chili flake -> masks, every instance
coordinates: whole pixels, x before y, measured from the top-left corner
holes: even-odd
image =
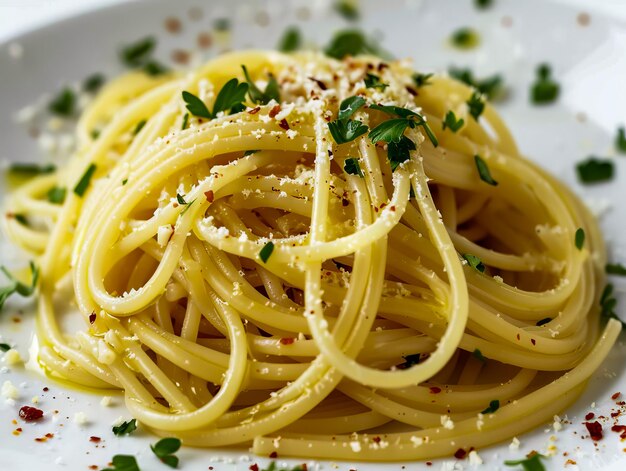
[[[22,406],[19,411],[19,416],[25,421],[36,421],[42,418],[44,414],[42,410],[29,406]]]

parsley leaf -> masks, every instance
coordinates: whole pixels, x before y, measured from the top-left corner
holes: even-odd
[[[213,112],[213,117],[215,117],[219,112],[231,110],[244,102],[246,94],[248,91],[248,83],[239,83],[237,79],[233,78],[224,85],[218,94],[215,100]]]
[[[54,172],[56,170],[56,166],[52,164],[43,165],[43,166],[37,164],[29,163],[12,163],[8,171],[13,174],[17,174],[33,176],[40,174],[46,174]]]
[[[427,74],[415,73],[412,76],[413,81],[415,85],[419,88],[426,85],[430,85],[429,80],[435,75],[431,73]]]
[[[475,163],[481,180],[493,186],[497,186],[498,182],[493,179],[487,164],[478,154],[474,156]]]
[[[133,136],[135,136],[142,130],[145,125],[147,121],[144,119],[140,121],[139,121],[133,131]]]
[[[493,0],[474,0],[474,5],[475,3],[476,8],[481,9],[486,9],[492,6],[493,4]]]
[[[583,229],[582,228],[578,228],[575,233],[575,245],[578,250],[582,250],[583,244],[584,246],[585,237],[585,233]]]
[[[525,459],[519,460],[507,460],[503,463],[507,466],[522,466],[524,471],[545,471],[545,467],[540,460],[542,458],[546,458],[545,456],[537,453]]]
[[[388,156],[392,171],[393,171],[402,163],[410,159],[410,150],[416,150],[416,145],[411,139],[403,135],[398,142],[390,141],[387,146]]]
[[[25,226],[28,226],[28,221],[24,215],[17,213],[19,214],[14,214],[13,216],[16,221]]]
[[[138,465],[134,456],[128,455],[115,455],[111,460],[114,467],[110,468],[103,469],[100,471],[140,471]]]
[[[475,47],[479,44],[480,40],[480,36],[474,29],[467,27],[463,27],[453,32],[451,36],[451,41],[452,45],[460,49],[470,49]]]
[[[343,30],[336,33],[328,46],[324,50],[325,54],[336,59],[343,59],[346,55],[355,56],[360,54],[369,53],[376,55],[380,55],[380,52],[376,46],[370,42],[362,32],[358,30]]]
[[[625,266],[621,264],[606,264],[605,269],[606,273],[609,274],[617,275],[622,276],[626,276],[626,266]]]
[[[442,129],[444,130],[447,128],[456,133],[464,124],[464,119],[460,118],[457,119],[453,111],[449,110],[446,114],[442,123]]]
[[[350,157],[345,160],[344,165],[344,171],[348,174],[353,175],[357,175],[362,178],[364,177],[363,171],[361,169],[357,158]]]
[[[468,85],[477,89],[482,94],[492,100],[504,94],[503,91],[502,77],[498,74],[482,79],[475,78],[473,72],[467,68],[462,68],[450,67],[449,72],[448,70],[450,76]]]
[[[212,116],[207,107],[205,103],[199,98],[191,93],[187,91],[183,91],[182,94],[183,100],[185,101],[187,110],[194,116],[203,117],[211,120]]]
[[[113,433],[117,436],[129,435],[137,429],[136,419],[132,419],[124,422],[118,426],[114,426],[112,429]]]
[[[243,155],[244,157],[247,156],[251,155],[259,151],[260,150],[249,150],[245,151]]]
[[[349,21],[355,21],[359,19],[359,12],[355,5],[353,1],[347,0],[339,0],[334,3],[334,9],[345,19]]]
[[[336,120],[328,123],[329,130],[333,138],[337,144],[341,144],[349,142],[364,134],[368,131],[368,127],[358,120],[346,119],[348,120]]]
[[[142,69],[147,75],[154,76],[160,75],[165,73],[170,70],[165,66],[159,62],[154,60],[150,60],[145,63]]]
[[[498,399],[490,401],[489,405],[486,409],[481,412],[483,414],[487,414],[494,413],[498,410],[500,406],[500,403]]]
[[[531,101],[536,104],[546,104],[555,101],[558,97],[560,90],[560,86],[551,77],[551,69],[549,65],[544,63],[538,66],[536,73],[538,77],[531,87]]]
[[[91,163],[76,185],[73,190],[75,194],[82,197],[86,191],[90,183],[90,181],[97,168],[95,164]]]
[[[485,270],[485,266],[480,259],[480,258],[474,255],[470,254],[462,254],[463,258],[468,262],[469,266],[482,273],[484,273]]]
[[[380,141],[384,141],[388,143],[393,142],[399,142],[402,137],[404,132],[409,125],[409,120],[405,118],[397,118],[395,119],[391,119],[383,122],[370,131],[369,136],[373,144],[375,144]]]
[[[609,283],[605,287],[601,295],[599,302],[601,309],[601,317],[607,319],[616,319],[622,323],[622,327],[626,327],[626,323],[619,318],[615,312],[615,308],[617,305],[617,299],[613,295],[614,288],[613,284]]]
[[[289,27],[284,33],[278,44],[278,50],[285,52],[292,52],[297,50],[301,48],[302,40],[300,30],[296,27]]]
[[[230,30],[231,26],[230,21],[228,18],[217,18],[214,22],[214,29],[218,31],[226,31]]]
[[[350,117],[359,109],[366,104],[365,99],[359,96],[353,96],[343,100],[340,105],[338,115],[338,119],[342,120],[346,119]]]
[[[264,246],[260,251],[259,254],[260,259],[266,264],[271,255],[274,249],[274,245],[273,242],[269,241]]]
[[[76,102],[76,98],[74,93],[70,88],[65,88],[48,104],[48,109],[51,113],[62,116],[67,117],[71,116],[74,112]]]
[[[8,344],[4,343],[0,343],[0,351],[6,352],[11,349],[11,346]]]
[[[185,130],[187,128],[189,119],[189,113],[185,113],[185,114],[183,117],[181,128],[181,130]]]
[[[0,287],[0,310],[1,310],[9,296],[16,293],[24,297],[27,297],[33,294],[35,290],[39,276],[39,270],[31,260],[30,264],[31,274],[31,285],[26,285],[18,280],[10,273],[6,267],[0,265],[0,269],[6,276],[10,282],[8,285]]]
[[[381,82],[380,77],[374,74],[368,73],[367,72],[365,79],[364,78],[365,86],[368,88],[378,88],[382,90],[389,86],[388,84]]]
[[[90,93],[95,93],[101,88],[105,81],[105,77],[101,74],[97,73],[91,75],[85,79],[83,83],[82,88],[86,91]]]
[[[482,362],[486,362],[486,358],[485,358],[480,350],[476,348],[472,353],[473,356],[477,359]]]
[[[155,455],[165,464],[173,468],[178,466],[179,459],[174,454],[180,449],[181,443],[180,439],[171,437],[167,438],[160,439],[155,445],[150,446]]]
[[[484,110],[485,104],[480,93],[475,91],[471,96],[466,102],[470,115],[477,121]]]
[[[120,53],[120,58],[124,64],[130,67],[136,67],[143,66],[149,58],[156,45],[156,40],[152,37],[146,37],[128,45],[123,48]]]
[[[576,165],[577,174],[580,181],[585,184],[595,183],[607,181],[612,179],[614,174],[614,166],[612,161],[604,159],[600,159],[594,156],[591,156],[584,161],[580,162]]]
[[[408,368],[412,367],[412,366],[420,363],[421,357],[421,353],[416,353],[418,354],[412,354],[401,357],[406,361],[400,366],[403,368]]]
[[[394,114],[407,119],[407,126],[413,128],[417,126],[422,126],[424,131],[434,147],[438,147],[438,141],[428,124],[421,115],[408,109],[395,106],[383,106],[374,104],[369,106],[369,108],[378,110],[390,114]],[[379,124],[372,132],[380,126]],[[371,139],[371,132],[370,137]]]
[[[624,126],[620,127],[618,130],[616,138],[615,145],[618,151],[622,153],[626,153],[626,130]]]
[[[66,195],[66,189],[61,187],[56,187],[51,188],[47,193],[47,198],[49,202],[57,204],[61,204],[64,202]]]
[[[280,98],[278,84],[275,78],[272,74],[269,75],[269,79],[264,92],[259,89],[250,78],[246,67],[242,65],[243,72],[248,86],[248,94],[252,102],[255,103],[265,105],[269,103],[273,99],[279,102]]]

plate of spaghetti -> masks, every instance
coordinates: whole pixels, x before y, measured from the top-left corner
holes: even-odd
[[[626,30],[620,21],[550,2],[477,1],[457,2],[344,2],[137,2],[96,10],[26,34],[0,45],[1,155],[3,160],[0,313],[0,461],[17,470],[54,463],[62,468],[128,471],[152,469],[286,471],[322,470],[481,469],[623,469],[626,408],[620,298],[626,273],[625,219],[616,217],[625,194],[620,181],[626,149],[623,79],[626,69]]]

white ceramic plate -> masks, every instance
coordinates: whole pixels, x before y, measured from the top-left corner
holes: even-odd
[[[470,0],[424,1],[373,0],[362,3],[359,27],[381,40],[383,47],[397,57],[413,57],[417,69],[424,71],[446,70],[450,65],[469,66],[480,76],[497,72],[503,74],[511,94],[499,107],[524,152],[572,186],[594,208],[603,213],[601,221],[613,261],[626,262],[626,222],[621,204],[626,197],[625,175],[626,157],[616,157],[613,144],[617,126],[626,122],[626,25],[594,13],[540,0],[496,0],[493,9],[477,11]],[[203,51],[205,57],[213,56],[222,48],[273,48],[287,25],[298,25],[309,43],[324,45],[335,31],[349,24],[330,9],[331,1],[208,1],[157,1],[123,4],[95,11],[24,34],[0,46],[0,158],[1,162],[42,160],[37,141],[28,135],[32,125],[16,124],[14,118],[19,109],[37,102],[46,103],[50,94],[69,83],[77,83],[93,72],[103,72],[110,77],[122,71],[116,56],[120,45],[152,34],[159,39],[157,56],[168,63],[175,49],[195,49],[199,33],[212,32],[216,18],[230,18],[232,39],[214,37],[213,46]],[[111,433],[111,423],[120,416],[128,417],[121,396],[114,396],[110,408],[100,405],[101,397],[68,388],[48,379],[32,369],[0,364],[0,383],[10,380],[18,387],[20,395],[14,404],[0,397],[0,463],[3,469],[87,469],[93,465],[104,467],[115,453],[135,454],[142,469],[167,469],[151,453],[148,445],[157,439],[140,430],[131,437],[118,438]],[[504,459],[518,459],[533,449],[545,453],[552,444],[557,452],[546,464],[548,469],[582,469],[623,470],[626,466],[625,446],[609,428],[618,419],[605,421],[605,438],[594,445],[582,423],[587,412],[608,416],[616,402],[610,399],[614,392],[626,391],[626,375],[623,368],[626,350],[620,341],[605,364],[591,380],[588,390],[574,406],[563,412],[569,418],[557,434],[550,424],[520,437],[520,450],[510,450],[507,443],[480,451],[484,469],[514,469],[503,466]],[[183,450],[178,453],[182,470],[246,470],[256,461],[262,469],[269,461],[255,457],[244,450]],[[34,327],[32,303],[11,300],[0,315],[0,342],[11,343],[28,359]],[[614,157],[618,174],[614,182],[591,187],[579,186],[574,173],[575,162],[591,154]],[[364,464],[360,463],[310,463],[308,469],[377,471],[429,469],[474,469],[468,462],[452,459],[434,461],[430,467],[423,463]],[[549,62],[563,90],[557,104],[540,108],[529,105],[528,90],[538,63]],[[481,31],[481,47],[464,53],[451,48],[446,41],[451,32],[466,25]],[[30,403],[35,395],[48,418],[39,424],[25,424],[18,420],[18,407]],[[26,260],[2,239],[0,262],[13,266]],[[179,18],[183,29],[178,35],[167,32],[163,24],[167,17]],[[89,422],[79,425],[73,417],[82,411]],[[624,280],[614,280],[618,292],[625,287]],[[0,182],[0,196],[7,193],[5,182]],[[49,433],[55,435],[42,442],[35,441]],[[100,443],[90,442],[90,436],[102,437]],[[279,459],[279,464],[299,464]]]

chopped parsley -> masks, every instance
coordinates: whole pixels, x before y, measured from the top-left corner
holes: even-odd
[[[245,151],[243,155],[244,157],[247,156],[251,155],[259,151],[260,150],[249,150]]]
[[[276,463],[277,462],[272,461],[268,466],[268,467],[261,470],[259,471],[304,471],[305,468],[301,465],[297,465],[292,468],[288,468],[280,467],[280,469]]]
[[[137,428],[136,419],[133,419],[126,421],[119,425],[112,428],[113,433],[117,436],[129,435],[134,432]]]
[[[625,266],[621,264],[606,264],[605,269],[606,273],[609,274],[622,276],[626,276],[626,266]]]
[[[52,188],[47,192],[47,198],[49,202],[56,204],[61,204],[64,202],[66,195],[66,188],[58,187],[56,186]]]
[[[616,319],[622,323],[622,327],[626,327],[626,323],[623,322],[617,315],[615,311],[617,304],[617,299],[613,296],[614,288],[613,284],[609,283],[605,287],[601,295],[599,302],[601,310],[601,317],[607,319]]]
[[[28,221],[24,215],[17,213],[19,214],[14,214],[13,217],[16,221],[22,225],[27,226],[28,226]]]
[[[270,73],[268,82],[266,86],[265,91],[261,91],[250,78],[246,67],[242,65],[243,72],[248,86],[248,95],[253,103],[265,105],[269,103],[272,99],[280,103],[280,93],[278,84],[274,76]]]
[[[489,406],[480,413],[485,414],[495,413],[500,407],[500,401],[496,399],[497,400],[494,400],[490,401]]]
[[[467,27],[463,27],[453,32],[450,38],[452,45],[460,49],[470,49],[475,47],[479,44],[480,40],[480,36],[474,29]]]
[[[525,459],[519,460],[507,460],[503,463],[507,466],[521,466],[524,471],[545,471],[545,468],[543,464],[540,460],[541,458],[545,459],[546,457],[538,453],[534,453],[533,455]]]
[[[479,272],[484,273],[485,269],[485,266],[479,257],[476,256],[471,254],[462,254],[463,258],[467,261],[468,265]]]
[[[269,241],[264,246],[260,251],[259,254],[260,259],[265,263],[268,261],[274,249],[274,245],[273,242]]]
[[[5,343],[0,343],[0,351],[6,352],[11,349],[11,346]]]
[[[434,147],[438,147],[438,141],[436,137],[422,115],[419,114],[408,109],[395,106],[390,106],[370,105],[369,108],[378,110],[389,114],[396,115],[406,122],[406,126],[402,131],[398,133],[399,127],[395,128],[395,135],[391,135],[393,141],[399,141],[400,137],[403,133],[407,126],[413,129],[417,126],[421,126]],[[376,137],[379,133],[374,133],[381,125],[385,124],[385,121],[370,132],[370,137],[375,145],[376,141],[372,137],[372,132]],[[389,140],[381,138],[376,139],[389,142]]]
[[[218,31],[227,31],[231,29],[230,19],[226,18],[219,18],[214,21],[214,29]]]
[[[348,55],[355,56],[361,54],[368,53],[376,55],[380,55],[379,49],[359,30],[354,29],[350,30],[343,30],[336,33],[328,46],[324,50],[325,54],[336,59],[342,59]]]
[[[147,121],[144,119],[140,121],[139,121],[133,131],[133,136],[135,136],[142,130],[145,125]]]
[[[74,112],[76,101],[76,97],[73,91],[69,88],[65,88],[50,102],[48,106],[48,110],[52,113],[60,116],[67,117],[71,116]]]
[[[585,240],[585,233],[583,229],[582,228],[578,228],[575,233],[575,245],[578,250],[582,250]]]
[[[189,119],[189,113],[185,113],[185,114],[183,117],[181,128],[181,130],[185,130],[187,128]]]
[[[392,171],[394,171],[401,164],[409,160],[411,150],[416,150],[415,142],[403,135],[398,142],[392,141],[387,144],[388,157]]]
[[[185,200],[183,196],[178,193],[177,192],[176,198],[179,205],[186,205],[188,204]]]
[[[174,455],[181,447],[181,439],[170,437],[168,438],[164,438],[158,441],[155,445],[151,445],[150,447],[156,456],[165,464],[172,468],[177,468],[180,459]]]
[[[301,34],[300,30],[296,27],[290,27],[285,31],[278,44],[277,49],[283,52],[292,52],[297,50],[301,48],[302,42]]]
[[[457,119],[453,111],[449,110],[446,114],[442,123],[442,129],[444,130],[447,128],[456,133],[460,129],[461,129],[464,124],[464,120],[461,118]]]
[[[82,197],[86,191],[90,183],[91,179],[97,168],[95,164],[91,163],[76,185],[73,190],[75,194]]]
[[[349,142],[364,134],[368,131],[368,127],[361,122],[361,121],[349,119],[338,119],[328,123],[329,130],[333,138],[337,144],[341,144]]]
[[[350,157],[345,160],[344,165],[344,171],[348,174],[353,175],[357,175],[362,178],[364,177],[363,171],[361,169],[357,158]]]
[[[431,73],[427,74],[418,73],[414,73],[412,76],[413,81],[417,88],[430,84],[429,80],[435,75]]]
[[[531,87],[531,101],[536,104],[547,104],[555,101],[558,97],[560,90],[559,84],[554,81],[551,76],[551,69],[549,65],[544,63],[544,64],[539,65],[536,71],[537,76],[536,80]]]
[[[475,88],[482,94],[486,96],[491,100],[495,99],[502,95],[504,90],[502,77],[498,74],[481,79],[477,79],[469,68],[464,68],[450,67],[448,72],[450,76],[470,86]]]
[[[90,133],[91,138],[94,140],[98,139],[101,133],[101,131],[97,129],[92,129]]]
[[[476,167],[481,180],[488,184],[493,186],[497,186],[498,182],[492,178],[488,165],[477,153],[474,157]]]
[[[421,357],[421,353],[416,353],[418,354],[412,354],[401,357],[406,361],[401,365],[404,368],[408,368],[412,367],[412,366],[420,363]]]
[[[374,74],[368,73],[367,72],[365,79],[364,78],[365,86],[368,88],[378,88],[382,90],[389,86],[388,84],[381,82],[380,77]]]
[[[122,48],[120,52],[120,57],[123,63],[129,67],[142,67],[149,59],[156,46],[156,40],[152,37],[146,37],[128,45]]]
[[[39,276],[39,270],[31,260],[30,264],[31,274],[31,281],[30,285],[25,285],[11,274],[6,267],[0,265],[0,270],[4,273],[9,280],[9,284],[5,286],[0,286],[0,310],[4,305],[5,301],[13,294],[16,293],[24,297],[31,296],[35,290]]]
[[[134,456],[130,455],[114,455],[111,461],[113,466],[114,467],[102,469],[101,471],[140,471],[138,465]]]
[[[493,4],[493,0],[474,0],[474,5],[475,3],[476,8],[481,9],[485,9],[490,8]]]
[[[536,322],[536,326],[542,326],[552,321],[552,318],[548,317],[546,318],[544,318]]]
[[[485,104],[483,100],[482,95],[478,92],[476,90],[466,102],[470,115],[477,121],[484,110]]]
[[[97,73],[91,75],[84,80],[82,87],[86,92],[93,93],[97,92],[101,88],[105,81],[104,75]]]
[[[596,183],[608,181],[612,179],[614,174],[614,166],[612,161],[598,158],[594,156],[590,156],[589,158],[577,164],[576,168],[579,180],[583,183],[586,184]]]
[[[198,97],[187,91],[182,91],[182,96],[188,110],[192,115],[203,118],[212,119],[216,117],[219,112],[224,111],[228,111],[232,112],[241,111],[244,107],[243,103],[248,89],[248,84],[244,82],[240,83],[235,77],[224,85],[218,94],[215,100],[213,112],[210,112],[205,103]]]
[[[199,117],[210,119],[212,118],[212,115],[208,109],[205,103],[199,98],[191,93],[187,91],[183,91],[182,94],[183,100],[185,101],[187,110],[193,115]]]
[[[27,176],[35,176],[41,174],[46,174],[54,172],[56,170],[56,166],[52,164],[40,165],[32,163],[13,163],[9,168],[9,172],[13,174],[17,174]]]
[[[343,120],[349,118],[359,109],[366,104],[365,99],[359,96],[353,96],[345,99],[341,102],[338,114],[338,119]]]
[[[626,130],[624,126],[620,126],[622,127],[618,128],[615,144],[616,147],[618,151],[622,153],[626,153]]]
[[[143,67],[143,71],[147,74],[151,76],[155,76],[163,74],[170,70],[165,66],[159,62],[155,60],[149,60]]]
[[[334,3],[334,9],[345,19],[349,21],[355,21],[359,19],[359,11],[355,5],[354,1],[346,0],[339,0]]]
[[[476,348],[472,353],[473,356],[477,359],[482,362],[486,362],[486,358],[483,355],[481,351],[481,350]]]

